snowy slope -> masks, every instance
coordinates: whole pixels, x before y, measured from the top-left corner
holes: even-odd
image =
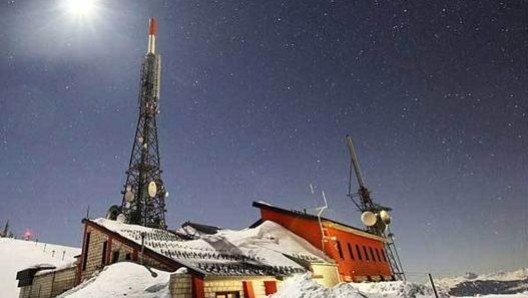
[[[363,283],[342,283],[330,288],[326,288],[311,280],[309,274],[298,275],[286,281],[276,294],[270,296],[273,298],[348,298],[409,298],[434,297],[433,290],[421,284],[402,282]],[[442,295],[442,297],[447,297],[447,295]]]
[[[98,274],[74,288],[57,297],[66,298],[98,298],[117,297],[140,298],[170,298],[169,285],[170,273],[148,268],[134,263],[126,262],[121,262],[106,267]]]
[[[362,283],[341,283],[332,288],[326,288],[311,280],[307,273],[302,275],[298,275],[286,281],[276,294],[272,295],[271,298],[434,298],[434,292],[427,286],[420,284],[400,281],[396,282]],[[528,298],[528,292],[511,295],[498,295],[480,296],[487,298]],[[450,297],[444,292],[439,293],[441,298]]]
[[[499,272],[488,274],[479,275],[472,273],[466,273],[464,276],[451,278],[446,278],[437,280],[438,287],[447,291],[454,296],[470,296],[478,294],[482,295],[489,294],[513,294],[528,291],[528,269],[521,269],[521,270],[510,272]]]
[[[31,267],[38,264],[49,264],[57,267],[62,266],[66,266],[74,261],[74,256],[80,254],[81,250],[77,248],[41,243],[36,243],[32,241],[17,240],[8,238],[0,238],[0,262],[1,266],[0,275],[0,297],[17,297],[19,292],[17,285],[16,275],[18,271]],[[63,261],[62,258],[63,252],[65,252]]]

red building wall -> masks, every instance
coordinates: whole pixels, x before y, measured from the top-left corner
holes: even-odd
[[[260,208],[262,220],[270,220],[280,224],[289,230],[305,239],[319,249],[323,251],[337,263],[340,276],[342,281],[360,281],[364,278],[377,279],[381,276],[390,277],[391,273],[386,257],[383,256],[384,252],[382,241],[355,234],[349,231],[344,228],[328,222],[323,223],[327,238],[323,248],[321,229],[317,219],[308,218],[292,213]],[[351,257],[348,247],[349,243],[352,251]],[[361,260],[358,254],[357,247],[360,250]],[[338,246],[342,247],[340,255]],[[365,255],[365,249],[368,256],[368,261]]]

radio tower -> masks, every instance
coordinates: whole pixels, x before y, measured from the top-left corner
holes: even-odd
[[[394,236],[390,231],[390,225],[392,218],[390,214],[391,208],[377,204],[371,198],[370,193],[365,184],[360,168],[353,142],[351,137],[347,135],[346,139],[351,158],[351,163],[349,187],[349,197],[361,213],[361,220],[369,232],[385,239],[384,244],[384,251],[386,255],[393,275],[395,279],[405,281],[406,277],[394,242]],[[359,204],[354,198],[352,191],[352,169],[354,170],[359,186],[358,192],[359,200]]]
[[[149,22],[148,49],[141,68],[140,89],[138,101],[139,105],[139,115],[128,171],[126,171],[127,179],[122,192],[123,196],[121,208],[121,220],[127,223],[156,228],[166,229],[165,214],[165,199],[167,195],[161,176],[159,151],[156,121],[156,116],[159,112],[158,106],[160,91],[161,57],[155,51],[155,40],[157,32],[157,22],[152,17]]]

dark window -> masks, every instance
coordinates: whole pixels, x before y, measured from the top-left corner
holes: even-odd
[[[341,259],[345,259],[344,258],[340,242],[338,241],[336,241],[336,245],[339,255]]]
[[[84,250],[83,261],[83,265],[82,270],[85,271],[86,269],[87,264],[88,250],[90,242],[90,232],[89,232],[87,233],[86,234],[85,245]]]
[[[382,248],[382,254],[384,262],[387,262],[387,258],[386,257],[385,252]]]
[[[130,253],[126,253],[125,258],[125,260],[131,260],[131,254]]]
[[[107,245],[107,241],[106,241],[103,243],[102,254],[101,264],[104,265],[106,264],[106,257]]]
[[[112,256],[112,264],[118,262],[119,258],[119,251],[113,251]]]
[[[240,298],[240,296],[239,292],[235,291],[231,291],[233,292],[216,292],[215,294],[215,298]]]
[[[369,256],[367,250],[365,246],[363,246],[363,249],[366,261],[369,261]]]
[[[375,249],[378,260],[379,261],[381,262],[382,261],[380,256],[379,249],[375,248],[377,249]]]
[[[362,260],[362,257],[360,249],[358,245],[356,243],[355,248],[356,246],[356,250],[359,260]]]
[[[371,258],[373,261],[377,261],[374,254],[373,249],[372,247],[369,247],[370,252],[371,256]]]
[[[355,260],[355,257],[354,257],[352,248],[350,244],[351,243],[347,243],[348,251],[351,259],[354,260]]]

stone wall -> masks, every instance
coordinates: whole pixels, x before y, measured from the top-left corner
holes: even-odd
[[[31,286],[24,286],[26,287],[21,287],[19,293],[19,298],[30,298],[31,288]]]
[[[86,269],[81,271],[81,281],[90,278],[94,272],[100,270],[105,266],[111,264],[113,260],[113,256],[114,252],[119,252],[117,262],[123,261],[128,261],[140,263],[141,252],[124,243],[97,229],[87,225],[86,233],[90,233],[90,239],[87,256]],[[178,268],[170,267],[155,259],[145,254],[144,257],[143,264],[162,270],[169,271],[173,271]],[[106,240],[107,244],[107,254],[105,258],[105,263],[102,262],[103,245]],[[84,262],[81,258],[80,262]],[[81,270],[83,264],[81,263]],[[129,259],[127,260],[127,254]]]
[[[169,287],[172,298],[192,298],[192,292],[191,275],[187,274],[172,274],[170,277]]]
[[[76,267],[71,267],[60,270],[47,272],[35,275],[33,281],[32,285],[20,288],[19,298],[45,298],[54,297],[75,286]]]
[[[54,277],[51,294],[52,298],[74,287],[75,286],[76,272],[77,267],[72,267],[54,272],[55,276]]]
[[[46,275],[35,276],[32,284],[29,298],[38,297],[51,297],[52,284],[53,280],[53,274],[44,274]]]
[[[94,272],[103,268],[102,259],[103,243],[108,240],[108,236],[93,228],[89,226],[86,227],[86,232],[84,241],[87,241],[86,237],[89,235],[89,240],[88,251],[86,252],[83,246],[83,258],[81,261],[81,281],[91,277]],[[86,264],[85,268],[82,267]],[[84,258],[88,258],[85,261]]]
[[[237,292],[240,294],[240,298],[244,298],[244,296],[242,280],[213,280],[211,281],[205,280],[204,285],[204,290],[205,298],[216,298],[216,293],[221,292]]]
[[[204,284],[204,298],[216,298],[216,293],[225,292],[238,292],[240,298],[245,298],[243,282],[250,282],[252,285],[254,296],[256,298],[263,298],[267,297],[265,290],[264,281],[271,281],[276,282],[278,289],[282,285],[282,281],[277,280],[273,277],[244,277],[236,278],[206,277]]]

